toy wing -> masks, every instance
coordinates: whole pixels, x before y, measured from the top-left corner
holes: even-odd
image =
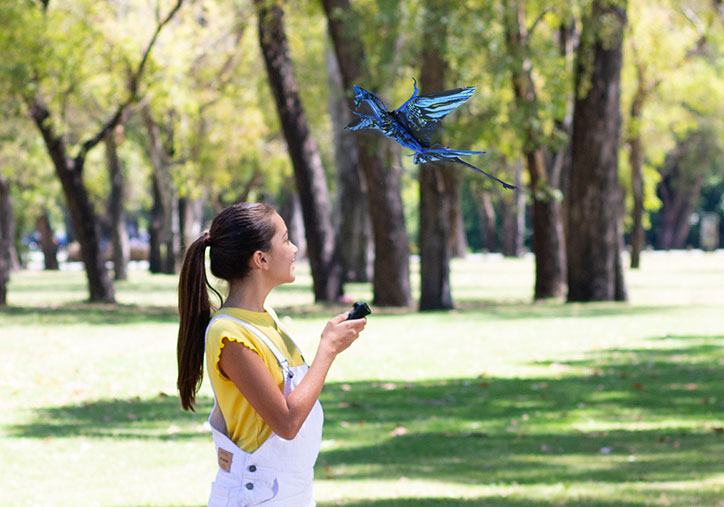
[[[413,95],[402,106],[393,112],[394,118],[424,146],[429,147],[431,142],[431,137],[440,122],[444,117],[469,99],[477,87],[467,87],[450,90],[428,95],[418,95],[418,90],[415,81]]]

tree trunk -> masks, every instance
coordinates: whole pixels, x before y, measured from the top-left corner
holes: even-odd
[[[83,150],[73,160],[68,156],[64,140],[54,132],[48,109],[37,96],[29,104],[31,117],[44,138],[45,144],[54,166],[56,174],[61,182],[71,217],[75,234],[80,245],[82,258],[85,265],[91,302],[115,302],[114,288],[105,265],[105,260],[101,250],[101,240],[99,222],[91,203],[82,178],[82,174],[87,150]]]
[[[468,247],[465,232],[462,208],[462,186],[464,179],[463,169],[458,166],[453,165],[448,169],[452,172],[454,189],[453,190],[450,221],[451,225],[450,242],[451,240],[451,253],[453,258],[466,258]]]
[[[159,192],[157,179],[154,177],[152,181],[153,206],[152,207],[148,226],[149,232],[149,271],[152,273],[163,273],[163,260],[161,252],[162,236],[162,232],[164,220],[163,205],[160,190]]]
[[[617,281],[616,262],[620,262],[619,217],[621,208],[618,178],[618,145],[620,137],[620,79],[622,60],[621,46],[626,19],[626,2],[613,3],[593,1],[592,14],[585,19],[578,56],[575,83],[579,93],[575,105],[572,147],[572,167],[569,191],[569,233],[567,242],[569,301],[615,300],[618,294],[626,293],[622,279]]]
[[[443,238],[449,238],[450,232],[450,209],[451,203],[449,195],[451,185],[449,174],[444,172],[448,164],[428,164],[420,165],[420,224],[419,233],[421,292],[419,307],[421,311],[453,308],[449,276],[449,263],[451,255],[450,243]]]
[[[449,309],[453,307],[449,276],[450,272],[449,265],[452,254],[452,244],[451,240],[453,209],[457,189],[456,178],[449,164],[439,163],[427,163],[420,166],[420,215],[419,236],[421,287],[419,310]],[[445,90],[445,74],[447,65],[444,57],[447,40],[447,24],[438,22],[449,7],[447,0],[426,0],[423,33],[422,64],[420,83],[422,95]]]
[[[179,198],[179,224],[181,244],[179,251],[183,254],[191,243],[201,234],[202,224],[203,199],[193,199],[189,197]]]
[[[496,252],[500,250],[497,230],[496,226],[497,218],[495,209],[493,202],[492,197],[488,191],[475,192],[475,202],[476,200],[480,220],[483,239],[482,244],[482,249],[491,252]],[[504,228],[504,234],[509,234],[514,231]]]
[[[278,0],[255,0],[258,15],[260,43],[265,62],[269,80],[294,170],[297,187],[302,205],[309,260],[312,273],[315,301],[336,301],[342,294],[342,269],[334,251],[335,244],[327,182],[316,142],[311,133],[307,119],[301,103],[284,27],[282,3]]]
[[[0,307],[7,306],[7,286],[10,278],[11,264],[11,251],[14,241],[14,234],[13,213],[9,181],[0,174]]]
[[[630,113],[631,135],[628,141],[630,149],[629,158],[631,169],[631,181],[633,200],[633,206],[632,213],[633,225],[631,233],[631,252],[630,267],[635,269],[640,267],[640,254],[644,247],[645,235],[643,225],[643,213],[644,209],[643,202],[644,197],[643,172],[643,151],[641,133],[641,126],[643,107],[646,97],[645,85],[643,81],[643,71],[641,64],[637,62],[638,73],[637,90],[631,105]]]
[[[344,127],[352,120],[344,94],[342,80],[336,56],[328,50],[326,56],[328,80],[330,95],[330,106],[337,177],[336,215],[338,219],[335,225],[336,250],[339,254],[340,261],[342,265],[344,281],[357,282],[370,282],[372,267],[371,256],[372,235],[366,186],[362,177],[357,148],[354,138],[344,131]]]
[[[44,259],[44,270],[58,270],[59,266],[57,258],[58,245],[56,240],[50,223],[48,210],[44,207],[36,222],[36,226],[41,238],[41,250],[43,251]]]
[[[109,209],[112,252],[112,258],[114,269],[114,280],[126,280],[128,276],[127,269],[130,256],[130,247],[124,207],[124,196],[125,184],[122,167],[118,156],[116,139],[117,131],[113,130],[108,132],[104,139],[106,154],[106,159],[109,172],[111,187],[108,205]]]
[[[561,203],[556,194],[560,185],[559,172],[551,171],[550,175],[545,162],[545,154],[540,130],[539,108],[529,53],[530,52],[527,29],[525,22],[525,4],[521,1],[506,4],[506,42],[513,62],[512,73],[512,83],[515,96],[516,109],[525,113],[525,122],[522,130],[524,156],[530,176],[530,188],[533,201],[532,212],[533,246],[536,262],[536,276],[534,294],[535,300],[563,296],[566,272]]]
[[[299,197],[297,191],[287,190],[282,190],[281,206],[279,212],[288,227],[289,238],[298,247],[297,258],[307,258],[307,248],[305,236],[304,224]]]
[[[163,267],[164,274],[173,274],[177,273],[180,265],[181,239],[179,208],[179,199],[174,197],[170,202],[170,208],[168,211],[169,215],[166,217],[167,221],[166,227],[167,231],[165,245],[165,251]]]
[[[636,269],[640,267],[640,255],[644,247],[645,235],[643,225],[643,152],[640,134],[636,134],[629,142],[630,150],[631,180],[633,199],[633,208],[632,212],[633,224],[631,234],[631,254],[630,267]]]
[[[151,235],[157,234],[150,246],[151,261],[149,266],[151,273],[160,273],[175,274],[180,253],[179,225],[177,191],[170,172],[170,160],[171,156],[167,151],[161,138],[161,129],[152,116],[150,106],[146,104],[140,109],[148,135],[148,152],[153,166],[154,194],[154,207],[152,211]]]
[[[514,192],[510,203],[503,196],[499,201],[502,217],[502,252],[505,257],[518,257],[522,255],[524,243],[525,225],[525,195],[521,192]],[[522,184],[522,160],[518,159],[513,167],[514,173],[514,185],[519,188]]]
[[[373,283],[373,303],[379,306],[408,306],[412,305],[409,275],[409,240],[405,225],[400,189],[399,170],[387,163],[391,158],[384,156],[392,151],[379,136],[368,136],[349,134],[354,136],[360,162],[365,174],[375,247]],[[328,27],[342,75],[349,109],[355,109],[352,94],[352,85],[367,82],[363,71],[367,66],[361,35],[348,0],[322,0],[328,22]]]

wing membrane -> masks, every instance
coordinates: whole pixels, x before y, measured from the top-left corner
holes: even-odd
[[[469,99],[477,87],[467,87],[450,90],[428,95],[418,95],[418,90],[415,82],[413,96],[392,114],[423,146],[430,146],[432,135],[439,123],[444,117]]]

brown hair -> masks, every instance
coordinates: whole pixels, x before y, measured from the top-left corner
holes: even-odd
[[[212,221],[210,229],[192,243],[186,251],[180,273],[178,295],[179,327],[177,346],[178,375],[177,386],[184,410],[194,410],[195,398],[203,379],[203,362],[205,347],[205,331],[212,313],[208,290],[213,291],[223,303],[222,297],[210,284],[206,275],[205,262],[205,250],[209,246],[210,270],[214,277],[228,281],[244,279],[250,269],[250,258],[257,250],[268,251],[275,232],[272,220],[275,210],[266,204],[245,202],[233,205],[219,213]]]

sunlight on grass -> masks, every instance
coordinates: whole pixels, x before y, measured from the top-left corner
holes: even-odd
[[[721,312],[724,302],[724,254],[679,251],[668,255],[646,252],[640,271],[626,271],[630,303],[565,304],[560,301],[532,302],[533,259],[505,259],[489,254],[452,262],[452,280],[456,311],[422,313],[374,307],[363,336],[335,362],[321,398],[325,409],[324,441],[316,469],[316,494],[320,507],[338,505],[383,507],[500,505],[504,506],[581,505],[587,506],[722,505],[724,482],[720,459],[724,454],[724,340]],[[58,505],[203,505],[215,472],[213,446],[205,421],[212,404],[210,385],[202,384],[197,413],[183,413],[175,393],[176,277],[132,271],[128,281],[116,284],[118,305],[87,305],[86,281],[82,272],[63,271],[52,273],[25,272],[13,274],[9,292],[10,307],[0,312],[0,341],[5,366],[0,374],[0,448],[6,472],[0,479],[3,505],[49,504]],[[325,321],[350,305],[313,303],[308,265],[299,264],[297,282],[274,291],[271,301],[310,359]],[[371,300],[370,284],[349,284],[346,292],[354,299]],[[413,261],[411,282],[417,292],[419,264]]]

